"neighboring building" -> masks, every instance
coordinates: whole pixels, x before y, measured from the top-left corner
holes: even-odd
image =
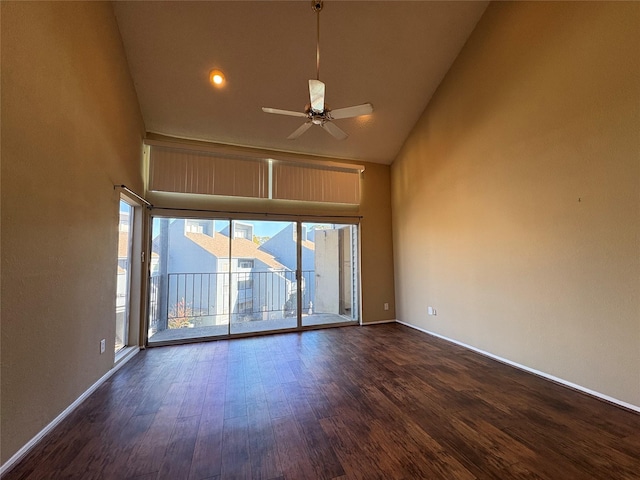
[[[279,232],[262,244],[259,248],[275,257],[277,261],[281,263],[291,270],[295,270],[297,266],[296,243],[297,237],[296,224],[291,222]],[[312,241],[307,240],[307,228],[303,224],[302,229],[302,269],[311,269],[314,265],[314,254],[315,246]]]
[[[279,262],[284,265],[290,270],[295,271],[297,267],[297,257],[296,244],[297,238],[296,223],[290,222],[287,226],[261,245],[259,249],[273,256]],[[315,249],[315,244],[311,241],[307,240],[307,228],[303,224],[302,229],[302,286],[303,294],[302,307],[304,312],[309,312],[313,311],[313,304],[315,300],[315,272],[316,268]]]

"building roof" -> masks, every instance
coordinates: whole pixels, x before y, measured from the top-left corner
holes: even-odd
[[[279,270],[283,270],[287,268],[276,260],[273,256],[259,249],[257,244],[250,240],[242,238],[234,238],[232,246],[232,258],[246,258],[257,259],[274,269]],[[224,258],[229,256],[229,237],[218,232],[212,237],[202,233],[187,232],[184,236],[218,258]]]
[[[184,234],[186,238],[192,241],[213,255],[219,258],[222,257],[228,257],[229,253],[229,237],[216,232],[213,237],[203,233],[188,232]]]
[[[123,258],[127,257],[128,250],[129,246],[129,231],[119,231],[118,252],[118,258]]]

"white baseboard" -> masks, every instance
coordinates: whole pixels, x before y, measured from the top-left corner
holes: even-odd
[[[128,361],[139,352],[140,347],[132,347],[118,358],[118,362],[96,382],[83,393],[70,405],[20,449],[0,467],[0,477],[6,473],[21,460],[49,433],[101,385],[120,368]]]
[[[397,324],[398,323],[452,343],[511,366],[562,385],[617,405],[630,410],[640,413],[640,406],[634,405],[590,389],[555,376],[528,367],[469,345],[452,339],[416,326],[402,321],[396,320]]]
[[[116,370],[120,368],[120,364],[126,363],[127,361],[141,350],[141,347],[137,346],[129,346],[131,347],[126,347],[121,350],[117,353],[115,357],[114,368]]]
[[[386,320],[367,322],[361,322],[360,325],[364,326],[380,324],[391,323],[395,323],[398,321],[395,319],[389,319],[391,320]]]

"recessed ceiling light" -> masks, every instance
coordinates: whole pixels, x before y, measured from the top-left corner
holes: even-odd
[[[223,73],[219,70],[212,70],[209,75],[209,79],[212,84],[216,87],[221,87],[224,85],[225,81],[225,77]]]

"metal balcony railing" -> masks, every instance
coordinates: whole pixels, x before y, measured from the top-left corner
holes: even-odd
[[[160,330],[198,325],[257,320],[295,316],[297,307],[297,284],[294,271],[282,270],[278,271],[229,272],[213,273],[170,273],[166,275],[154,275],[150,278],[149,307],[150,330],[152,334]],[[301,271],[302,308],[305,313],[313,308],[315,289],[315,270]]]

